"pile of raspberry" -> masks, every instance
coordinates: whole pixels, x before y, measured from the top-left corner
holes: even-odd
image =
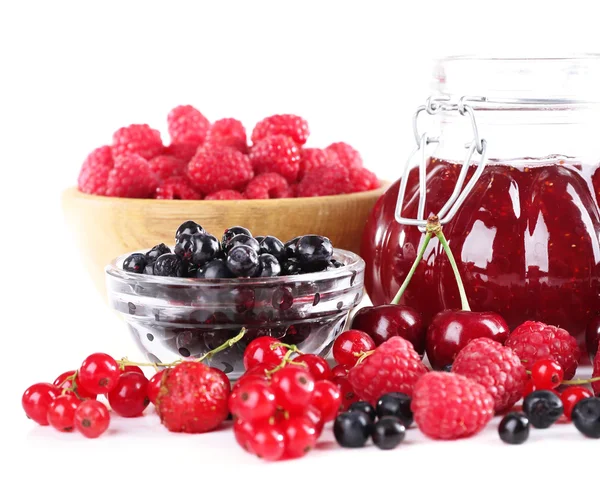
[[[241,122],[231,118],[221,119],[211,124],[203,114],[189,104],[172,109],[167,118],[170,145],[164,145],[159,131],[146,124],[135,124],[118,129],[113,135],[112,144],[99,147],[89,154],[82,166],[78,180],[78,189],[85,193],[112,197],[199,200],[276,199],[280,198],[325,196],[368,191],[379,187],[379,182],[375,174],[365,168],[359,152],[345,142],[333,143],[324,149],[305,147],[309,134],[308,122],[297,115],[286,114],[267,117],[256,124],[251,135],[251,146],[247,142],[246,130]]]

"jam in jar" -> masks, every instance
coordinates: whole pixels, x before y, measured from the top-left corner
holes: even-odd
[[[600,311],[600,133],[593,86],[600,83],[600,57],[588,56],[576,58],[530,59],[490,59],[452,58],[441,61],[436,69],[435,92],[425,108],[431,116],[426,135],[427,157],[424,161],[426,198],[423,215],[437,214],[454,191],[464,162],[467,175],[463,187],[475,176],[477,181],[443,229],[456,258],[472,310],[500,312],[511,329],[529,319],[560,326],[582,341],[587,322]],[[400,179],[379,199],[370,216],[363,236],[362,255],[367,263],[365,286],[374,305],[390,303],[409,270],[425,237],[416,225],[398,223],[395,217]],[[426,323],[440,310],[460,307],[460,299],[452,269],[438,241],[433,238],[400,302],[420,310]],[[416,219],[420,193],[418,169],[409,171],[401,216]],[[481,157],[478,153],[465,161],[465,142],[476,135],[486,140],[484,167],[480,174],[475,173]],[[456,112],[467,102],[476,121],[470,123],[468,114]]]

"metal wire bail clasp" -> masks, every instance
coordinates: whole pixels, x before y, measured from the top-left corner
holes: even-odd
[[[424,214],[426,204],[427,146],[440,141],[439,137],[431,137],[426,133],[420,134],[418,128],[418,118],[422,112],[426,112],[430,115],[435,115],[440,112],[456,112],[465,117],[469,118],[472,126],[473,136],[472,140],[466,144],[467,154],[459,174],[453,191],[449,198],[437,213],[442,225],[448,223],[457,212],[479,179],[486,164],[486,155],[487,145],[486,140],[480,137],[473,108],[466,102],[471,101],[484,101],[484,98],[472,97],[463,97],[457,102],[453,102],[446,96],[439,97],[429,97],[425,105],[420,106],[416,111],[413,117],[413,129],[415,140],[417,145],[410,155],[404,167],[400,184],[395,214],[396,221],[401,224],[418,226],[423,232],[427,221]],[[420,152],[420,158],[418,167],[419,171],[417,218],[402,217],[408,178],[413,165],[412,160]],[[463,188],[474,153],[479,153],[480,158],[476,169],[466,186]]]

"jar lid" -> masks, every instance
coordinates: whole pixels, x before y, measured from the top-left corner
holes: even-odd
[[[550,107],[600,103],[600,54],[584,54],[565,57],[544,57],[540,58],[508,57],[455,56],[438,60],[435,66],[432,85],[434,93],[449,96],[455,100],[464,96],[473,97],[470,102],[474,108],[489,109],[509,107],[528,108]]]

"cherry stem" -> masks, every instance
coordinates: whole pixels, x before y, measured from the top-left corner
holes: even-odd
[[[432,236],[431,232],[427,231],[425,235],[424,241],[415,260],[412,265],[407,275],[399,289],[397,293],[391,302],[391,304],[395,305],[399,304],[400,300],[409,284],[419,264],[423,258],[424,254]]]

